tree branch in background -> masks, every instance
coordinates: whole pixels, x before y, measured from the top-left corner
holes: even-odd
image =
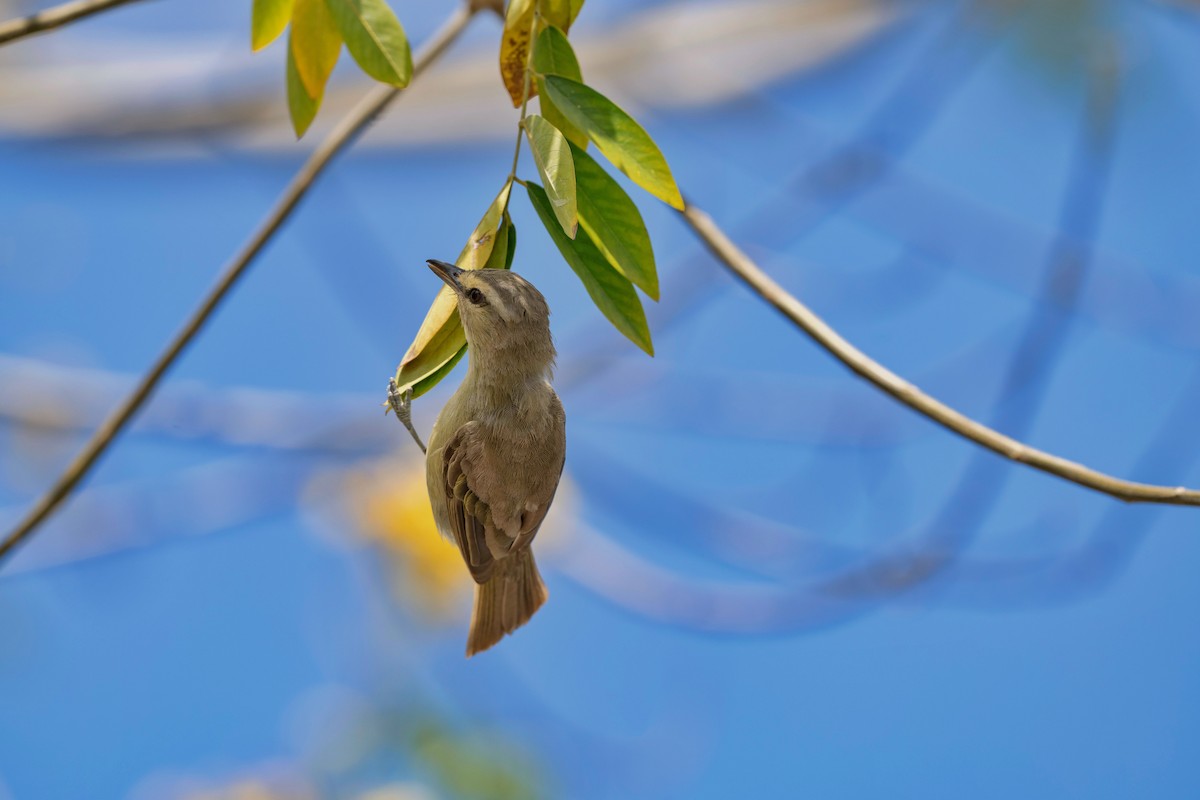
[[[81,19],[133,2],[133,0],[73,0],[44,10],[25,17],[0,22],[0,45],[60,27]]]
[[[1124,481],[1026,445],[970,418],[936,400],[866,356],[764,273],[701,211],[689,203],[681,213],[687,223],[729,269],[847,367],[896,399],[958,434],[1001,455],[1125,501],[1200,506],[1200,491]],[[279,229],[330,161],[354,141],[400,92],[393,87],[378,87],[365,97],[317,149],[295,177],[256,234],[224,272],[218,282],[124,403],[103,423],[71,465],[0,546],[0,562],[64,501],[152,394],[161,378],[187,347],[256,256]],[[417,55],[413,75],[419,75],[460,34],[476,11],[499,5],[491,0],[476,0],[456,13]]]
[[[0,564],[65,500],[149,398],[162,378],[200,331],[246,270],[284,223],[332,159],[349,146],[402,90],[380,85],[372,90],[316,149],[292,180],[267,217],[243,249],[227,267],[216,284],[127,398],[104,422],[56,482],[0,544]],[[414,80],[456,40],[479,9],[488,6],[484,3],[473,3],[457,10],[416,54],[413,71]]]
[[[733,243],[705,212],[688,202],[680,215],[722,264],[764,300],[773,306],[824,349],[855,373],[905,405],[963,437],[1005,457],[1124,501],[1200,506],[1200,490],[1138,483],[1116,478],[1063,458],[1031,447],[982,424],[928,395],[869,357],[841,336],[821,318],[778,284]]]

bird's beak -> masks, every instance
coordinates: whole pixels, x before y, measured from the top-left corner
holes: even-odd
[[[426,261],[433,272],[440,278],[453,290],[457,293],[461,293],[462,288],[459,282],[459,276],[465,271],[452,264],[438,260],[431,259]]]

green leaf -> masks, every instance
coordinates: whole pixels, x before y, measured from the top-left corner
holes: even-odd
[[[565,234],[574,239],[578,225],[575,171],[569,143],[560,131],[539,115],[528,115],[523,123],[538,170],[545,184],[547,193],[555,214]]]
[[[582,82],[581,70],[575,53],[563,31],[557,27],[551,26],[544,29],[536,38],[532,64],[535,71],[543,75],[559,75],[578,82]]]
[[[539,100],[541,112],[545,119],[563,134],[570,143],[585,150],[589,142],[587,134],[574,125],[544,94]]]
[[[484,269],[506,269],[511,262],[508,260],[509,246],[508,242],[511,229],[511,222],[506,213],[495,236],[491,252],[486,262],[483,266]]]
[[[456,296],[448,286],[442,286],[432,303],[423,322],[396,373],[396,380],[401,390],[412,389],[415,397],[431,388],[452,369],[453,365],[465,349],[466,341],[459,316]],[[509,247],[507,237],[506,210],[512,183],[506,182],[477,225],[455,263],[462,269],[480,269],[488,265],[493,251],[498,249],[506,258]]]
[[[302,137],[313,121],[320,105],[320,97],[314,98],[310,95],[299,73],[294,56],[294,49],[289,37],[288,49],[286,63],[286,82],[289,113],[297,138]]]
[[[293,6],[293,0],[254,0],[252,8],[251,31],[251,42],[253,51],[259,51],[275,41],[283,32],[292,16]]]
[[[298,74],[302,80],[308,94],[319,106],[327,81],[339,58],[342,43],[342,39],[325,4],[325,0],[295,0],[291,25],[290,46]]]
[[[623,189],[598,163],[582,150],[572,147],[578,191],[579,223],[609,263],[655,300],[659,300],[659,288],[654,256],[650,238],[636,205]]]
[[[579,230],[574,240],[565,236],[557,222],[550,201],[542,187],[529,182],[526,186],[531,201],[540,219],[564,258],[583,283],[587,292],[600,311],[623,334],[648,354],[653,355],[653,347],[643,308],[631,282],[612,267],[584,230]]]
[[[542,92],[575,125],[582,129],[612,163],[645,190],[677,209],[683,209],[683,200],[663,155],[648,134],[627,114],[600,93],[581,83],[562,76],[547,75],[538,79]]]
[[[535,15],[535,0],[509,0],[506,12],[499,59],[501,77],[512,101],[514,108],[521,106],[524,98],[526,69]],[[531,84],[529,92],[530,98],[536,94],[536,87]]]
[[[583,80],[577,59],[566,36],[559,28],[551,26],[544,29],[535,41],[533,56],[533,69],[541,75],[560,75],[579,82]],[[568,120],[551,100],[543,94],[540,98],[541,111],[546,120],[563,133],[570,142],[581,148],[586,149],[588,142],[587,134]]]
[[[407,87],[412,75],[412,58],[409,43],[400,22],[385,0],[326,0],[330,12],[352,56],[366,74],[381,82],[399,87]]]
[[[517,233],[515,225],[511,221],[506,214],[505,219],[508,225],[508,233],[506,258],[504,264],[504,269],[511,269],[515,256],[517,241]]]

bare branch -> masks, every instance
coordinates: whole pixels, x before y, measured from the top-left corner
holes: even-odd
[[[226,268],[216,284],[126,399],[105,421],[56,482],[0,544],[0,563],[58,507],[88,473],[100,457],[149,398],[164,375],[200,331],[217,308],[264,247],[279,230],[332,159],[349,146],[402,90],[388,86],[378,86],[369,93],[317,148],[294,177],[262,224],[242,250]],[[413,79],[417,77],[457,39],[476,12],[477,6],[464,6],[454,13],[421,49],[414,58]]]
[[[696,234],[722,263],[766,302],[773,306],[824,349],[855,373],[910,408],[967,439],[1005,457],[1124,501],[1200,506],[1200,490],[1138,483],[1113,477],[1064,458],[1036,449],[986,426],[937,400],[870,358],[841,336],[821,318],[771,278],[727,237],[708,215],[689,202],[680,214]]]
[[[60,27],[80,19],[132,2],[134,0],[73,0],[44,10],[25,17],[0,22],[0,45]]]

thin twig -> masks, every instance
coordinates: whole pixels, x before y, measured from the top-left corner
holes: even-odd
[[[1200,506],[1200,490],[1138,483],[1116,478],[1071,461],[1031,447],[982,424],[928,395],[869,357],[841,336],[821,318],[771,278],[728,238],[706,213],[687,202],[681,216],[715,256],[732,272],[764,300],[776,308],[819,345],[855,373],[907,406],[965,438],[1005,457],[1124,501]]]
[[[99,458],[148,399],[161,379],[199,332],[239,279],[287,219],[329,163],[355,140],[401,91],[395,87],[377,86],[356,107],[320,144],[294,177],[260,227],[238,255],[227,267],[216,284],[125,401],[105,421],[53,486],[0,544],[0,563],[56,509],[88,473]],[[457,10],[416,54],[413,71],[414,80],[456,40],[481,4],[470,4]]]
[[[27,16],[6,21],[0,23],[0,45],[60,27],[80,19],[132,2],[134,0],[74,0]]]

